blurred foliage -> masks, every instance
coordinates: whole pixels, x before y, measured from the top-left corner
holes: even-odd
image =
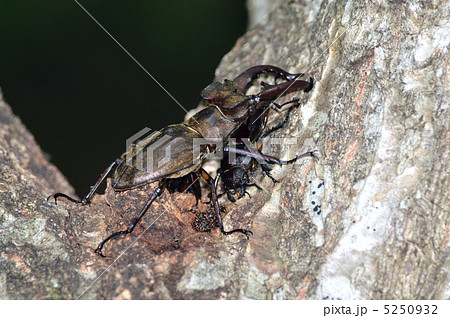
[[[15,0],[0,2],[0,84],[6,100],[29,128],[43,149],[74,185],[79,195],[84,195],[105,167],[125,150],[125,139],[144,128],[159,129],[171,123],[182,122],[185,113],[74,1],[41,0],[37,1]],[[215,69],[223,55],[229,51],[238,37],[245,32],[246,22],[245,0],[224,0],[176,1],[172,0],[132,1],[95,1],[77,0],[124,47],[188,110],[198,105],[200,91],[213,80]]]

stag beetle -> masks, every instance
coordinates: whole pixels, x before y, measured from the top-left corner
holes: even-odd
[[[210,187],[212,204],[221,232],[226,235],[239,232],[249,237],[251,231],[239,228],[225,231],[220,213],[221,209],[218,202],[217,186],[221,173],[234,179],[238,176],[237,170],[233,170],[233,165],[223,166],[214,179],[201,166],[213,153],[233,154],[238,157],[256,159],[264,166],[268,164],[287,164],[296,160],[297,158],[285,161],[253,151],[241,142],[244,137],[254,141],[261,136],[267,120],[266,112],[270,104],[282,94],[296,90],[310,91],[313,86],[313,78],[309,82],[296,79],[304,74],[291,74],[277,67],[269,65],[260,65],[248,69],[231,81],[225,79],[223,83],[215,82],[206,87],[200,94],[209,105],[182,123],[171,125],[153,133],[139,142],[139,146],[132,146],[118,159],[111,163],[85,197],[79,201],[63,193],[55,193],[46,199],[54,198],[56,204],[57,198],[62,197],[78,204],[89,204],[101,183],[113,172],[111,184],[115,191],[124,191],[157,181],[159,185],[127,229],[113,233],[101,242],[94,252],[104,257],[102,250],[105,243],[115,237],[131,233],[155,200],[167,189],[171,192],[185,190],[195,184],[190,190],[199,195],[198,176],[202,177]],[[269,85],[262,82],[263,90],[257,94],[249,96],[245,94],[252,82],[262,74],[273,73],[284,80],[281,84]],[[224,182],[230,189],[245,186],[228,182]],[[169,149],[173,160],[164,160]],[[238,140],[234,146],[229,142],[232,137]],[[244,173],[249,167],[243,167]]]

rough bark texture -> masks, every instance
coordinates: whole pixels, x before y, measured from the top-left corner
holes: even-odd
[[[296,144],[277,149],[287,158],[309,150],[318,149],[320,160],[304,159],[292,166],[274,169],[273,175],[281,181],[275,185],[261,174],[255,176],[264,190],[250,189],[251,196],[232,204],[222,201],[228,212],[224,220],[226,227],[248,227],[255,233],[248,241],[241,235],[222,236],[216,229],[209,233],[196,232],[192,226],[195,216],[187,210],[195,206],[195,199],[189,194],[164,194],[130,237],[110,243],[104,252],[110,257],[102,258],[93,253],[95,246],[109,233],[126,227],[155,185],[119,193],[108,189],[105,195],[98,195],[90,206],[79,206],[61,201],[58,206],[44,200],[51,192],[72,190],[57,170],[46,161],[33,139],[4,102],[0,101],[0,298],[59,298],[236,299],[434,299],[449,298],[449,152],[450,12],[447,1],[310,2],[284,1],[263,21],[237,41],[235,48],[225,56],[215,75],[218,80],[231,79],[243,70],[256,64],[273,64],[292,72],[306,71],[317,81],[311,93],[286,96],[283,101],[299,95],[302,105],[285,128],[273,135],[296,139]],[[276,148],[264,151],[276,153]]]

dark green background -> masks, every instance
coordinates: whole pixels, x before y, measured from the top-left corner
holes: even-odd
[[[82,197],[107,166],[124,151],[126,139],[145,127],[159,129],[169,124],[183,121],[185,113],[73,0],[45,1],[18,0],[8,1],[2,0],[0,4],[0,85],[6,100],[32,133],[45,152],[49,154],[52,162],[60,168]],[[231,49],[238,37],[244,33],[247,21],[244,0],[230,0],[172,1],[168,0],[136,1],[96,1],[78,0],[187,110],[195,107],[200,99],[200,91],[212,81],[215,69],[223,56]]]

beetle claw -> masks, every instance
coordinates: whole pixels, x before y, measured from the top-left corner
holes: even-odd
[[[67,199],[72,202],[79,204],[86,204],[90,202],[89,200],[85,198],[82,200],[75,199],[71,197],[70,196],[63,193],[56,193],[52,195],[51,194],[48,198],[47,196],[47,201],[51,198],[53,198],[55,200],[55,204],[57,204],[57,198],[59,197],[63,197]]]
[[[94,250],[94,254],[95,253],[101,256],[102,257],[106,257],[102,252],[103,245],[102,244],[98,244],[100,245]]]
[[[246,235],[247,239],[248,241],[249,239],[251,234],[252,236],[253,234],[253,232],[249,230],[243,230],[242,233]]]
[[[57,201],[55,197],[53,196],[55,195],[51,195],[47,197],[46,200],[47,201],[49,201],[50,198],[53,198],[55,202],[55,205],[57,205]]]
[[[246,235],[247,239],[249,239],[251,234],[252,236],[253,234],[253,232],[249,230],[241,229],[236,229],[229,231],[225,231],[222,227],[221,231],[223,234],[228,236],[229,235],[238,232],[243,234]]]

